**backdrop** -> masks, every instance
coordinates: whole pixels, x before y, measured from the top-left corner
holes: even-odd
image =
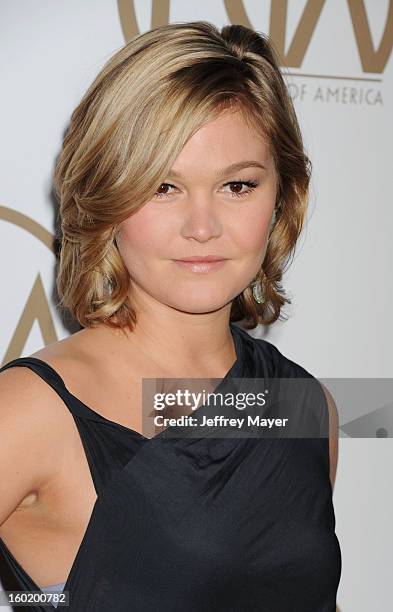
[[[56,0],[1,0],[1,124],[0,203],[1,295],[0,358],[2,362],[30,353],[75,331],[76,327],[61,320],[55,309],[55,259],[52,241],[57,210],[52,191],[52,172],[72,110],[107,59],[134,35],[166,22],[206,19],[219,26],[240,23],[271,36],[283,59],[283,73],[294,101],[313,168],[308,221],[293,262],[283,281],[293,299],[287,322],[277,322],[267,332],[260,328],[252,334],[267,338],[285,354],[321,379],[392,379],[391,265],[392,261],[392,76],[393,2],[386,0],[187,0],[123,0]],[[344,560],[337,604],[341,612],[384,612],[392,609],[389,584],[393,565],[393,494],[391,484],[393,458],[392,429],[387,420],[393,411],[391,394],[378,416],[379,430],[367,416],[377,406],[359,405],[351,416],[340,403],[340,448],[334,499],[337,532]]]

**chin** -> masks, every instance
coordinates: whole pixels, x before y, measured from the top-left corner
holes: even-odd
[[[200,295],[196,296],[194,300],[192,296],[185,294],[183,300],[175,299],[166,301],[167,305],[172,307],[180,311],[196,314],[199,314],[213,312],[222,308],[230,301],[224,297],[218,300],[217,295],[211,298],[205,297],[205,299]]]

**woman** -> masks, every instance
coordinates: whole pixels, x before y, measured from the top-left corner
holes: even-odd
[[[3,366],[0,378],[2,440],[0,528],[4,589],[68,591],[70,610],[255,611],[333,612],[341,569],[332,498],[337,457],[337,414],[331,396],[320,421],[328,419],[330,437],[259,439],[251,438],[187,437],[185,429],[167,428],[153,436],[145,436],[142,379],[211,378],[228,382],[236,378],[280,377],[316,379],[266,341],[254,338],[234,322],[244,321],[246,330],[276,322],[287,299],[280,283],[285,263],[293,253],[305,219],[311,164],[305,153],[296,116],[279,69],[276,54],[266,37],[239,25],[218,28],[202,21],[161,26],[134,38],[108,61],[73,113],[54,177],[60,204],[62,243],[57,284],[62,308],[69,310],[82,326],[81,331]]]

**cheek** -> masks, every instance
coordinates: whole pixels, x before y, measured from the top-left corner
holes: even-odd
[[[264,184],[260,193],[253,196],[252,200],[244,205],[240,203],[235,224],[231,223],[233,234],[233,240],[236,240],[239,251],[259,260],[266,252],[273,212],[274,210],[277,192],[277,179],[275,175],[271,180],[267,180]]]
[[[244,214],[238,216],[237,222],[232,229],[233,233],[233,238],[238,246],[239,252],[257,256],[265,249],[268,238],[270,221],[272,212],[268,210],[259,211],[254,209],[249,211]]]
[[[117,239],[118,249],[128,269],[142,267],[145,260],[148,263],[150,257],[156,256],[158,257],[164,253],[170,239],[171,226],[165,218],[161,215],[159,219],[146,207],[140,210],[122,223]]]

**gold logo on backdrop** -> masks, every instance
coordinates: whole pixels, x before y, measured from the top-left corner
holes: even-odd
[[[38,273],[35,279],[31,290],[12,337],[2,361],[2,366],[11,360],[20,356],[33,326],[34,322],[38,322],[45,345],[58,340],[48,301],[40,274]],[[32,235],[42,243],[54,254],[54,237],[51,233],[38,223],[24,214],[4,206],[0,206],[0,220],[8,222],[26,231]]]
[[[266,32],[271,38],[281,56],[286,67],[301,68],[306,53],[317,26],[326,0],[307,0],[304,9],[287,51],[285,51],[286,30],[288,9],[288,0],[273,0],[271,4],[269,27],[264,28],[265,24],[257,24],[257,29]],[[393,44],[393,0],[389,0],[388,10],[384,30],[378,48],[374,48],[369,21],[364,0],[346,0],[353,29],[354,41],[358,50],[363,72],[368,73],[382,73],[390,56]],[[135,9],[133,0],[118,0],[118,10],[124,38],[127,42],[140,33],[136,17]],[[229,22],[233,24],[239,24],[254,29],[254,25],[250,21],[242,0],[223,0]],[[151,27],[168,24],[170,11],[170,0],[151,0]]]

